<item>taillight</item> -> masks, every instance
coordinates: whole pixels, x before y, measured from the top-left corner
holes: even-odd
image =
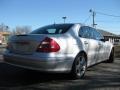
[[[58,43],[54,40],[50,38],[46,37],[40,44],[37,49],[37,52],[56,52],[60,50],[60,47]]]

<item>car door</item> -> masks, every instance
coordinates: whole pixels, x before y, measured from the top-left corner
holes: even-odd
[[[88,53],[89,63],[92,65],[96,63],[97,63],[97,62],[99,55],[99,43],[96,39],[96,36],[94,28],[89,27],[89,31],[90,35],[89,40],[89,48]]]
[[[85,26],[81,28],[80,31],[79,35],[80,35],[82,43],[83,43],[83,47],[86,53],[87,53],[88,60],[87,64],[88,62],[88,66],[89,66],[95,63],[97,59],[97,55],[98,51],[97,53],[98,49],[98,42],[95,42],[97,41],[92,38],[93,32],[90,28],[91,27]]]
[[[106,48],[107,50],[107,45],[104,40],[104,37],[98,32],[97,31],[98,35],[98,38],[97,38],[99,42],[99,57],[98,57],[100,61],[102,61],[106,59],[106,50],[107,52]]]
[[[98,42],[98,46],[97,57],[96,62],[100,62],[104,60],[105,58],[104,54],[105,56],[105,48],[104,39],[102,35],[98,32],[95,30],[94,29],[94,33],[96,42]]]
[[[89,35],[88,30],[87,32],[88,27],[84,26],[80,28],[79,33],[80,41],[81,41],[83,45],[82,46],[82,47],[87,53],[89,46],[89,38],[88,40]]]

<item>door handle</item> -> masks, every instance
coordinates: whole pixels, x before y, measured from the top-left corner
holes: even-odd
[[[102,46],[102,44],[100,43],[97,45]]]
[[[84,41],[84,44],[88,44],[88,42],[86,41]]]

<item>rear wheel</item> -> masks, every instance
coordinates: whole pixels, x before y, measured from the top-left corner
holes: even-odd
[[[81,54],[77,56],[73,64],[72,70],[71,74],[72,72],[72,77],[76,79],[79,78],[83,78],[85,74],[87,66],[87,61],[84,54],[82,52]]]
[[[110,54],[109,59],[108,58],[107,63],[113,63],[114,61],[114,50],[113,48]]]

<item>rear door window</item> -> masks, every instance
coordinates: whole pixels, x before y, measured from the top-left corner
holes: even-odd
[[[90,38],[91,37],[90,34],[89,27],[85,26],[84,26],[80,28],[79,32],[79,36],[85,38]]]

